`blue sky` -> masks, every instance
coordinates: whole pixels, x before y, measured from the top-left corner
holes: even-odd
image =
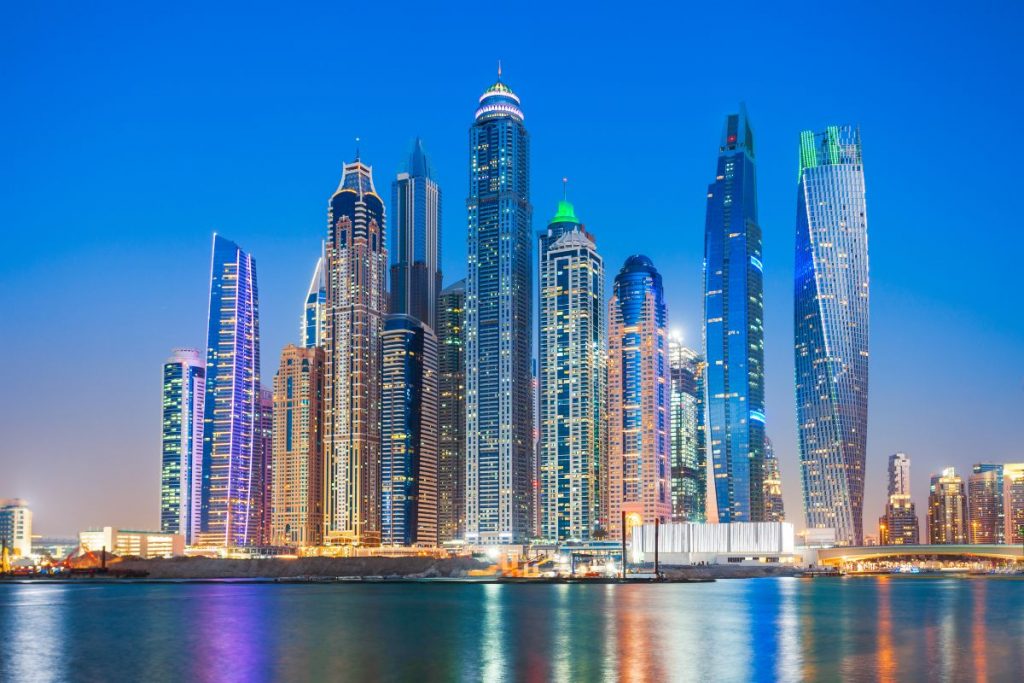
[[[469,126],[479,93],[494,80],[496,60],[522,100],[532,138],[532,197],[536,230],[553,214],[565,175],[578,214],[596,236],[611,278],[629,253],[646,252],[664,274],[670,318],[699,347],[704,206],[723,118],[745,100],[757,135],[760,219],[765,237],[767,410],[770,434],[780,455],[788,517],[802,523],[792,375],[792,277],[798,132],[835,123],[861,125],[867,182],[872,298],[870,413],[865,529],[873,531],[883,503],[885,457],[896,449],[911,453],[915,497],[923,514],[929,472],[983,460],[1024,461],[1024,330],[1019,280],[1023,222],[1015,208],[1023,179],[1017,146],[1022,110],[1019,4],[798,7],[625,6],[476,4],[463,7],[392,3],[262,4],[22,4],[7,8],[0,35],[0,341],[5,389],[0,393],[0,496],[30,499],[39,533],[65,534],[93,524],[154,528],[158,523],[160,366],[173,346],[204,344],[211,232],[217,230],[255,254],[260,277],[264,382],[270,382],[281,346],[297,337],[301,304],[325,229],[326,203],[359,136],[383,197],[416,135],[422,136],[443,192],[445,283],[465,273],[465,208]]]

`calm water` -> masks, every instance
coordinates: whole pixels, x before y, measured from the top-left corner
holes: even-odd
[[[844,579],[760,579],[684,585],[492,585],[440,584],[314,585],[230,584],[0,585],[0,681],[63,680],[129,681],[396,680],[704,680],[1020,680],[1024,665],[1024,580],[848,578]]]

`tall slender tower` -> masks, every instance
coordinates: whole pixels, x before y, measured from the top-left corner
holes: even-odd
[[[326,291],[325,258],[322,254],[317,262],[304,303],[300,332],[301,346],[308,348],[315,346],[323,347],[325,343],[326,321]]]
[[[682,522],[704,522],[706,518],[706,458],[702,436],[701,397],[702,376],[705,371],[705,364],[697,353],[683,345],[680,336],[670,337],[668,354],[670,370],[671,390],[670,412],[671,422],[672,520]]]
[[[666,332],[666,310],[661,276],[647,256],[635,255],[629,257],[616,277],[609,305],[608,425],[609,451],[608,459],[609,529],[613,537],[622,537],[621,514],[626,513],[627,530],[641,523],[665,522],[671,520],[670,411],[670,381]]]
[[[765,428],[764,379],[762,237],[757,215],[754,137],[744,106],[736,113],[727,116],[719,150],[716,179],[708,186],[705,243],[704,288],[704,336],[707,364],[707,423],[719,522],[761,521],[764,517],[763,487]]]
[[[539,341],[540,481],[541,537],[549,541],[590,540],[594,531],[606,521],[601,498],[605,453],[604,417],[606,400],[607,349],[604,292],[604,267],[593,237],[576,218],[571,204],[562,200],[546,232],[539,236]]]
[[[320,346],[300,347],[290,344],[281,351],[279,367],[274,379],[272,498],[273,502],[270,543],[277,546],[316,546],[322,544],[324,527],[324,414],[325,352]]]
[[[203,438],[203,424],[205,389],[205,363],[199,350],[182,348],[173,350],[172,355],[163,365],[163,402],[160,530],[167,533],[182,534],[189,545],[200,528]]]
[[[252,544],[262,546],[270,545],[272,514],[272,491],[273,443],[272,439],[273,421],[273,390],[264,386],[260,389],[256,436],[253,459],[251,504],[252,522]]]
[[[461,280],[443,289],[439,295],[438,318],[438,382],[439,386],[438,415],[439,428],[438,437],[438,533],[439,543],[463,538],[465,530],[466,431],[464,326],[465,316],[465,280]]]
[[[1006,542],[1004,468],[1002,464],[982,463],[974,465],[968,480],[968,494],[970,533],[970,542],[977,544],[1002,544]]]
[[[771,441],[766,435],[765,444],[765,453],[763,487],[764,491],[763,496],[764,512],[763,521],[772,522],[780,522],[785,520],[784,502],[781,489],[781,476],[778,459]]]
[[[383,337],[382,427],[382,543],[386,545],[407,546],[415,545],[432,546],[437,545],[437,487],[438,425],[437,340],[431,328],[413,316],[404,314],[389,314],[386,319]]]
[[[860,545],[863,540],[863,507],[868,407],[868,351],[869,295],[868,242],[864,178],[859,130],[852,127],[829,126],[824,133],[802,132],[797,205],[795,271],[795,367],[797,410],[805,514],[808,527],[836,529],[837,544]]]
[[[932,475],[930,485],[928,519],[929,540],[930,544],[968,544],[968,518],[967,493],[962,478],[956,473],[954,468],[945,468],[940,475]]]
[[[423,149],[421,140],[417,137],[407,164],[407,171],[398,174],[392,185],[392,237],[390,243],[391,267],[391,293],[390,312],[410,315],[436,330],[437,300],[441,287],[442,277],[440,269],[441,251],[441,194],[437,184],[432,178],[428,159]]]
[[[900,452],[888,456],[888,498],[884,514],[879,520],[879,545],[919,544],[919,524],[915,508],[910,492],[910,459],[907,454]]]
[[[531,452],[533,424],[531,394],[531,233],[532,207],[529,201],[529,141],[518,96],[499,79],[482,94],[470,132],[470,187],[467,202],[469,232],[466,313],[466,540],[471,543],[518,543],[528,539],[532,527],[531,492]]]
[[[371,169],[357,158],[355,162],[345,165],[340,185],[329,201],[327,246],[326,331],[327,366],[325,427],[326,431],[326,542],[377,545],[380,540],[381,373],[381,338],[386,307],[385,285],[387,262],[384,203],[374,189]]]
[[[236,244],[214,234],[212,249],[205,388],[201,502],[201,525],[200,544],[224,547],[254,545],[258,540],[257,530],[251,528],[253,459],[256,451],[260,417],[260,357],[257,277],[254,259]]]

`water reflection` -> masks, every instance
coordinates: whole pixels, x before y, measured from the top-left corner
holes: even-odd
[[[998,579],[878,579],[753,580],[684,585],[303,585],[132,584],[0,585],[0,680],[373,680],[739,681],[758,680],[1014,680],[1022,663],[1024,582]]]

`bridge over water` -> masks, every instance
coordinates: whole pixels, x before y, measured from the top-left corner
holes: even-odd
[[[934,559],[939,560],[966,559],[993,560],[1005,562],[1011,561],[1024,562],[1024,547],[1018,544],[1011,545],[999,544],[958,544],[930,545],[855,546],[820,549],[817,552],[819,563],[826,565],[841,565],[848,562],[907,559],[914,560]]]

